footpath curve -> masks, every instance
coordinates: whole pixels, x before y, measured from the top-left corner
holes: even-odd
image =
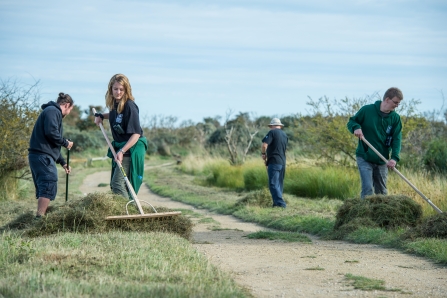
[[[213,219],[195,225],[193,233],[193,246],[207,257],[211,262],[222,270],[228,272],[239,285],[248,289],[254,297],[425,297],[447,297],[447,267],[439,266],[423,258],[409,255],[393,249],[386,249],[376,245],[355,244],[339,241],[323,241],[311,235],[312,243],[287,243],[278,241],[246,239],[246,235],[253,232],[266,229],[256,224],[243,222],[232,216],[220,215],[153,194],[146,185],[142,185],[138,194],[138,198],[149,202],[156,207],[162,206],[174,209],[188,209]],[[372,279],[384,280],[386,289],[395,289],[395,291],[364,291],[355,289],[344,278],[347,273]],[[110,171],[102,171],[87,176],[80,187],[80,191],[85,194],[97,191],[108,191],[103,187],[97,187],[101,183],[109,183]],[[218,229],[211,229],[218,222]]]

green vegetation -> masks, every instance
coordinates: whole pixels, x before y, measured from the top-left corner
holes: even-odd
[[[358,289],[366,291],[371,291],[376,290],[383,291],[402,292],[402,290],[400,289],[389,289],[384,286],[385,282],[381,280],[372,279],[360,276],[356,276],[351,274],[347,274],[346,273],[345,278],[354,288],[354,289]]]
[[[406,197],[418,206],[415,218],[398,217],[407,221],[405,228],[401,223],[389,225],[385,217],[393,214],[394,210],[371,209],[372,218],[362,218],[362,214],[345,223],[339,219],[340,210],[352,214],[359,210],[351,204],[348,209],[342,209],[358,198],[360,183],[355,163],[355,151],[358,141],[346,130],[346,121],[363,105],[381,99],[375,95],[367,98],[329,100],[326,96],[317,100],[309,99],[310,114],[305,116],[296,114],[282,117],[285,131],[289,138],[287,171],[284,187],[288,209],[270,208],[271,201],[267,185],[267,172],[258,154],[262,138],[266,134],[271,116],[252,117],[249,113],[227,114],[222,124],[219,117],[207,118],[198,123],[186,121],[178,125],[176,116],[154,116],[143,124],[144,135],[149,136],[147,155],[153,165],[179,164],[177,168],[164,166],[145,175],[154,192],[192,205],[260,224],[279,231],[253,233],[250,237],[304,242],[299,233],[304,232],[330,239],[340,239],[357,243],[373,243],[420,255],[447,265],[447,234],[444,225],[447,221],[444,215],[437,216],[434,210],[397,175],[390,173],[388,183],[390,195]],[[0,133],[5,139],[0,145],[0,296],[129,297],[143,296],[160,297],[243,297],[247,295],[230,278],[211,265],[189,246],[187,233],[165,234],[156,229],[140,231],[128,229],[91,229],[94,216],[85,212],[95,202],[108,214],[117,208],[101,203],[98,196],[86,196],[78,190],[84,177],[100,169],[110,169],[110,159],[92,160],[106,155],[107,148],[102,134],[93,123],[92,107],[83,111],[77,105],[64,121],[64,137],[74,140],[70,161],[73,168],[67,203],[65,203],[65,175],[61,170],[57,200],[51,203],[47,220],[37,223],[32,220],[35,209],[34,191],[27,163],[27,148],[31,130],[39,112],[37,84],[28,88],[10,81],[0,83]],[[447,211],[446,155],[447,115],[443,109],[422,115],[417,112],[418,101],[406,99],[398,109],[403,121],[402,152],[399,170],[442,210]],[[380,281],[347,275],[347,279],[361,289],[377,288],[388,291]],[[210,224],[210,229],[221,229],[210,219],[188,210],[181,210],[188,218]],[[407,203],[396,208],[413,209]],[[318,267],[307,270],[325,270]],[[99,112],[103,107],[94,106]]]
[[[322,271],[326,270],[324,268],[317,266],[319,267],[314,267],[306,268],[303,270],[311,270]]]
[[[28,167],[28,155],[29,139],[36,119],[38,115],[37,106],[39,99],[39,95],[37,91],[38,85],[38,81],[30,87],[11,81],[0,81],[0,134],[1,138],[0,145],[0,200],[17,199],[20,194],[20,189],[21,185],[17,177],[23,178],[30,174]]]
[[[24,238],[16,234],[6,232],[0,236],[0,296],[9,297],[178,297],[245,297],[244,293],[239,289],[229,277],[210,264],[206,258],[195,250],[185,239],[166,233],[146,233],[142,232],[124,233],[115,232],[94,234],[60,233],[51,237],[42,237],[31,239]]]
[[[292,159],[291,165],[286,168],[286,174],[284,184],[284,193],[312,199],[325,198],[343,200],[350,198],[358,198],[360,191],[360,180],[357,169],[352,167],[340,167],[325,165],[319,166],[306,159],[300,160]],[[185,158],[179,168],[183,172],[195,175],[197,181],[202,185],[215,186],[236,191],[245,191],[258,190],[267,186],[267,171],[260,159],[249,159],[243,165],[231,166],[229,162],[221,158],[206,157],[202,159],[194,154]],[[438,175],[431,175],[421,172],[415,172],[405,176],[411,181],[418,181],[418,189],[431,199],[433,203],[441,209],[447,209],[447,201],[444,195],[447,191],[447,185],[442,177]],[[404,195],[410,198],[422,206],[424,215],[430,215],[435,213],[432,207],[423,199],[404,181],[397,174],[389,173],[388,181],[390,195]]]
[[[109,195],[91,194],[86,197],[77,189],[86,175],[98,171],[109,170],[107,161],[96,161],[88,166],[83,157],[75,153],[71,156],[76,162],[72,163],[73,171],[70,178],[69,201],[65,204],[65,192],[60,191],[55,201],[51,203],[47,218],[36,222],[32,219],[37,204],[31,192],[20,200],[0,201],[0,296],[11,297],[164,297],[246,297],[250,295],[234,283],[230,276],[209,263],[205,257],[197,252],[185,238],[173,233],[140,231],[124,231],[115,228],[111,229],[97,230],[104,225],[82,223],[88,216],[90,222],[102,219],[104,212],[111,212],[108,203],[100,201],[110,199]],[[84,219],[78,218],[82,224],[62,226],[56,221],[61,219],[69,223],[70,214],[85,214]],[[92,206],[86,206],[82,211],[82,201],[89,201],[89,197],[99,203],[96,207],[108,209],[88,215]],[[60,170],[59,189],[65,191],[65,174]],[[123,212],[124,208],[121,202],[114,202],[119,205],[115,211]],[[195,217],[197,213],[182,210],[186,216]],[[23,231],[31,231],[34,237],[26,237]],[[164,164],[166,160],[154,160],[153,164]],[[77,228],[75,232],[68,232],[73,227]],[[50,237],[37,235],[50,234]]]
[[[264,190],[248,192],[232,191],[226,188],[209,187],[201,185],[206,176],[194,176],[186,174],[174,167],[167,167],[146,173],[146,177],[152,190],[161,195],[196,206],[198,208],[204,208],[224,214],[231,214],[245,221],[255,222],[266,227],[288,232],[303,232],[321,236],[327,239],[333,239],[337,213],[344,202],[340,200],[324,198],[316,199],[308,199],[286,194],[285,198],[288,204],[287,209],[269,208],[263,203],[266,195]],[[341,239],[358,243],[371,243],[396,248],[423,256],[440,263],[447,264],[447,253],[445,249],[447,242],[447,238],[413,238],[407,235],[408,229],[404,228],[390,229],[378,226],[371,227],[359,225],[356,229],[344,234]],[[409,204],[407,200],[402,204]]]
[[[276,240],[280,240],[288,242],[306,242],[310,243],[312,240],[308,237],[299,233],[282,232],[272,231],[257,231],[259,232],[252,233],[247,235],[247,238],[252,239],[261,239]]]

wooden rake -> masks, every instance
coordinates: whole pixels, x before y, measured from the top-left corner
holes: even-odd
[[[99,124],[99,125],[109,147],[120,170],[123,175],[126,185],[129,191],[132,198],[133,199],[126,204],[126,211],[127,215],[117,216],[109,216],[104,219],[109,220],[117,220],[130,219],[153,218],[159,218],[175,216],[182,214],[180,211],[168,212],[157,212],[155,208],[149,203],[145,201],[141,201],[151,206],[155,213],[144,213],[143,208],[142,210],[141,204],[128,178],[122,165],[116,158],[116,153],[111,143],[108,138],[102,123]],[[128,204],[133,202],[136,205],[140,214],[134,215],[129,215],[127,208]],[[93,114],[97,114],[95,108],[92,108]]]
[[[403,175],[394,167],[392,169],[411,187],[426,201],[431,205],[434,210],[440,214],[443,213],[437,206],[432,203],[430,199],[429,199],[419,190]],[[370,148],[386,163],[389,161],[378,151],[362,136],[361,139],[366,145]]]

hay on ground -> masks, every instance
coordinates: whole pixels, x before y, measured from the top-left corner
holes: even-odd
[[[356,199],[347,199],[339,209],[336,216],[336,221],[334,226],[334,230],[338,230],[339,233],[343,231],[349,233],[361,227],[378,227],[388,229],[393,229],[401,227],[414,227],[420,222],[422,215],[422,207],[410,198],[402,195],[375,195],[366,197],[364,200]]]
[[[263,188],[263,189],[250,192],[236,203],[236,206],[256,206],[265,208],[270,207],[272,207],[272,198],[270,192],[268,188]]]
[[[424,218],[421,224],[408,231],[402,236],[404,239],[427,238],[442,238],[447,239],[447,213],[440,213],[442,214],[437,214]]]
[[[54,234],[60,232],[95,233],[100,233],[112,230],[131,231],[160,232],[164,232],[175,233],[187,239],[191,238],[193,224],[190,219],[182,215],[159,218],[152,218],[112,220],[104,220],[108,216],[113,216],[126,215],[125,206],[128,201],[122,197],[107,193],[97,193],[91,193],[79,200],[73,201],[48,211],[46,216],[39,220],[35,220],[32,214],[23,214],[8,226],[12,229],[24,229],[24,234],[33,237]],[[139,214],[135,204],[129,204],[128,209],[130,214]],[[162,207],[154,207],[159,212],[168,212],[173,210]],[[145,213],[154,213],[151,207],[142,206]]]

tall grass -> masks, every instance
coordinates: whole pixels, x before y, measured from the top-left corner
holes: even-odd
[[[436,206],[445,212],[447,212],[447,185],[446,178],[441,175],[431,175],[424,171],[410,171],[400,172],[420,191]],[[403,194],[413,199],[417,202],[422,205],[424,215],[429,215],[437,213],[418,193],[399,176],[390,170],[388,177],[388,189],[390,194]]]
[[[211,164],[206,165],[203,171],[211,173],[206,180],[210,185],[234,189],[244,189],[244,181],[242,177],[242,166],[240,165],[233,166],[227,161],[218,161]]]
[[[315,198],[320,198],[324,197],[341,199],[342,200],[359,196],[359,177],[358,172],[351,168],[330,167],[320,168],[322,167],[305,168],[294,166],[287,169],[286,176],[284,183],[284,192],[292,194],[302,197]]]
[[[310,160],[289,159],[290,163],[286,166],[286,173],[283,192],[306,198],[334,198],[342,200],[349,198],[359,197],[361,184],[358,171],[356,167],[318,166]],[[193,156],[185,159],[181,166],[183,172],[195,175],[205,180],[208,185],[229,188],[237,190],[252,190],[261,189],[268,186],[267,169],[259,159],[249,159],[242,166],[231,166],[227,160],[210,156],[202,157]],[[439,175],[430,175],[422,171],[406,171],[403,175],[441,210],[447,210],[447,183],[444,177]],[[403,180],[391,170],[388,175],[388,194],[403,194],[413,199],[423,206],[424,215],[430,215],[435,213],[432,207]]]

